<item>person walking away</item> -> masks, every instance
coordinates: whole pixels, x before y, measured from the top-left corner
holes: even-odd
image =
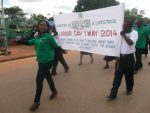
[[[134,66],[135,60],[134,58],[135,46],[138,36],[138,35],[137,31],[133,30],[132,29],[132,23],[130,21],[126,21],[123,26],[123,32],[122,30],[120,34],[122,37],[122,43],[121,47],[119,63],[118,68],[115,72],[114,80],[113,81],[113,85],[109,96],[107,97],[109,101],[112,100],[116,99],[119,87],[120,87],[121,82],[123,75],[125,75],[126,87],[126,94],[129,95],[131,94],[133,89],[134,83]]]
[[[37,37],[30,40],[22,40],[18,41],[19,44],[34,45],[35,45],[36,54],[36,58],[38,63],[38,70],[36,78],[36,91],[34,101],[35,102],[31,105],[30,110],[30,111],[34,111],[39,107],[40,103],[40,98],[42,93],[43,87],[43,81],[45,77],[49,85],[51,92],[50,99],[52,99],[57,96],[57,91],[52,77],[50,73],[50,69],[51,69],[53,65],[54,55],[54,50],[57,46],[57,44],[54,39],[49,33],[49,25],[48,21],[44,20],[40,20],[38,24],[38,35]]]

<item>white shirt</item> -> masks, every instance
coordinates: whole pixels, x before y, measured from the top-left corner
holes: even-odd
[[[121,54],[130,54],[135,52],[135,45],[138,38],[138,34],[137,31],[133,30],[129,33],[126,33],[125,35],[130,38],[133,42],[133,45],[129,45],[123,37],[122,38],[121,50]]]

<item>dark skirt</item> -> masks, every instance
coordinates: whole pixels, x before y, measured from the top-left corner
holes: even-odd
[[[104,59],[106,61],[111,61],[116,59],[116,57],[110,56],[105,56]]]
[[[93,54],[91,53],[86,52],[82,51],[81,51],[80,54],[87,55]]]

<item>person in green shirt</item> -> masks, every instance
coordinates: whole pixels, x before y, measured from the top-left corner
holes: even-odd
[[[150,49],[150,36],[149,38],[149,51]],[[150,61],[149,60],[148,65],[150,65]]]
[[[147,43],[147,40],[149,36],[149,32],[147,28],[143,25],[143,23],[142,19],[138,19],[136,22],[137,28],[136,29],[138,33],[138,39],[136,43],[136,47],[135,45],[136,49],[135,56],[136,56],[135,69],[134,68],[135,72],[134,73],[136,74],[140,68],[141,69],[143,67],[142,60],[142,54],[146,53],[145,52],[145,48]]]
[[[145,56],[146,58],[148,54],[148,52],[149,48],[148,50],[149,46],[149,39],[150,33],[148,25],[144,24],[145,27],[147,28],[149,35],[146,39],[145,51],[144,49],[143,53]]]
[[[37,37],[30,40],[21,40],[17,42],[21,44],[31,45],[35,45],[36,55],[36,59],[38,63],[38,70],[36,80],[36,91],[34,101],[35,102],[31,105],[30,110],[30,111],[34,111],[39,107],[40,103],[40,98],[42,93],[43,85],[43,81],[45,77],[49,85],[51,92],[50,99],[54,99],[52,98],[56,97],[57,93],[53,79],[50,73],[50,69],[51,69],[53,65],[54,55],[54,49],[58,46],[54,39],[54,38],[49,32],[49,26],[50,28],[48,21],[44,20],[40,20],[38,24],[38,35]]]

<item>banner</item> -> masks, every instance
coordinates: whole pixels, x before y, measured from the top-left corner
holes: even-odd
[[[59,35],[61,42],[62,48],[63,48],[67,50],[72,50],[83,51],[98,54],[112,56],[119,56],[120,54],[120,49],[121,41],[120,32],[122,29],[122,27],[124,19],[124,4],[120,4],[120,5],[94,10],[84,12],[80,12],[64,14],[55,15],[54,17],[55,25]]]

